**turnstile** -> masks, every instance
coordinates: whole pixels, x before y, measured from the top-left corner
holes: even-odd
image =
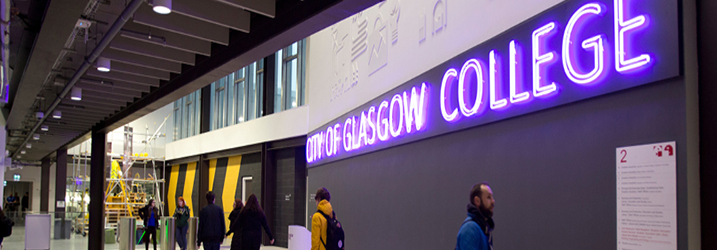
[[[197,217],[193,217],[188,220],[188,228],[187,233],[188,231],[187,240],[187,249],[190,250],[198,250],[197,245],[197,240],[198,226],[199,218]]]
[[[162,217],[162,226],[160,229],[160,236],[158,237],[160,241],[160,250],[175,250],[175,232],[176,228],[175,223],[175,217]]]
[[[120,219],[119,230],[119,236],[120,250],[134,250],[137,242],[136,235],[136,219],[133,217],[125,217]]]

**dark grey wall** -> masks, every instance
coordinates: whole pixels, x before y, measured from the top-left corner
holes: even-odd
[[[261,201],[261,188],[262,182],[261,159],[261,153],[255,153],[253,154],[242,155],[241,165],[236,193],[234,198],[241,199],[243,192],[241,182],[243,177],[252,176],[252,191],[257,197],[260,203]],[[248,193],[247,197],[250,195]]]
[[[615,147],[670,141],[677,141],[678,225],[678,249],[686,250],[686,160],[685,85],[682,79],[673,79],[530,114],[331,163],[309,169],[309,192],[325,185],[331,193],[331,202],[345,230],[347,248],[363,250],[396,249],[454,249],[458,229],[465,218],[470,188],[477,182],[490,181],[496,200],[494,242],[495,249],[537,249],[594,250],[616,249]],[[309,212],[315,211],[313,200],[309,202]]]
[[[275,245],[282,247],[288,247],[288,225],[304,225],[305,221],[303,216],[306,210],[304,201],[306,185],[305,178],[305,164],[301,164],[301,161],[305,162],[305,159],[296,153],[296,148],[277,150],[275,155],[277,172],[277,183],[275,205],[276,216],[274,216],[274,236],[276,240]]]

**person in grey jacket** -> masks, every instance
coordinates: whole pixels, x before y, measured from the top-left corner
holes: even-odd
[[[226,236],[225,235],[226,230],[224,212],[222,208],[214,204],[215,200],[215,194],[209,191],[206,195],[206,199],[209,204],[200,210],[200,215],[198,229],[197,246],[199,247],[204,242],[204,250],[219,250],[221,244]]]
[[[187,250],[187,241],[188,219],[191,217],[190,208],[186,206],[184,198],[180,196],[177,202],[177,207],[175,211],[173,216],[176,220],[175,239],[181,250]]]

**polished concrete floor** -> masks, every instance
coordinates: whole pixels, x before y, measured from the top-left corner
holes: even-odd
[[[59,240],[51,240],[51,249],[56,250],[81,250],[88,249],[88,238],[77,234],[72,234],[71,239]],[[2,250],[24,250],[26,236],[24,226],[16,226],[13,229],[13,234],[9,237],[5,238],[2,245]],[[119,250],[119,244],[105,244],[105,250]],[[262,250],[275,250],[284,249],[286,248],[268,247],[262,247]],[[230,240],[226,240],[224,245],[222,245],[222,249],[229,249]],[[145,245],[137,245],[135,249],[139,250],[144,249]],[[159,243],[156,249],[160,248]],[[33,239],[31,235],[29,239]],[[151,244],[149,249],[152,249]]]

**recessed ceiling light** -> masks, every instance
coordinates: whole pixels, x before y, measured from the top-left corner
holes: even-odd
[[[49,126],[47,125],[42,125],[41,128],[42,131],[49,131]]]
[[[52,117],[55,119],[61,119],[62,116],[61,113],[62,115],[61,111],[54,111]]]

